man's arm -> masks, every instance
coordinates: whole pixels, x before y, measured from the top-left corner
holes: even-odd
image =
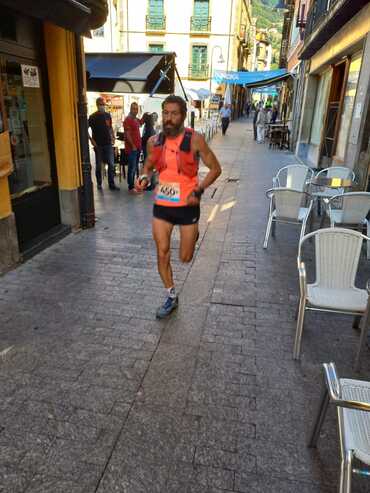
[[[91,123],[92,125],[91,117],[89,117],[88,122],[88,137],[90,141],[94,148],[98,146],[90,133],[90,129],[92,132],[92,128]]]
[[[113,147],[115,143],[115,137],[113,128],[112,123],[112,119],[110,114],[109,113],[110,125],[111,140]]]

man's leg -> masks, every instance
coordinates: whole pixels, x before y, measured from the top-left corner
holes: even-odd
[[[128,189],[130,190],[134,189],[135,178],[137,163],[137,156],[138,152],[136,151],[131,151],[128,156],[128,174],[127,172]]]
[[[180,225],[180,260],[185,263],[191,262],[194,252],[199,230],[198,224],[192,224],[188,225]]]
[[[170,262],[170,245],[171,235],[173,228],[172,224],[154,217],[153,220],[153,236],[156,243],[157,251],[158,271],[165,287],[167,291],[167,296],[165,302],[157,309],[156,316],[159,320],[165,318],[171,314],[173,310],[177,308],[178,304],[178,298],[174,286],[172,270]]]
[[[95,164],[96,162],[95,169],[95,173],[97,185],[98,188],[101,188],[102,184],[102,148],[99,146],[95,147],[94,146],[95,158]]]
[[[172,288],[174,285],[171,265],[170,262],[170,244],[172,231],[174,226],[167,222],[154,217],[152,224],[153,237],[157,248],[157,255],[158,271],[159,273],[165,288],[168,289]]]
[[[104,161],[107,162],[108,166],[108,180],[109,188],[113,189],[115,188],[115,184],[114,180],[115,176],[114,153],[114,152],[113,148],[110,144],[109,146],[104,146]]]

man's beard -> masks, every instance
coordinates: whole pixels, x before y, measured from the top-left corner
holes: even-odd
[[[183,122],[177,125],[169,124],[163,124],[163,131],[166,136],[172,136],[174,137],[180,134],[182,131],[184,127],[183,126]]]

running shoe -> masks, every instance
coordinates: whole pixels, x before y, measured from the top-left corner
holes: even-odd
[[[167,297],[164,304],[157,309],[156,316],[157,319],[161,319],[165,318],[171,314],[173,310],[175,310],[178,306],[178,297],[176,296],[175,298]]]

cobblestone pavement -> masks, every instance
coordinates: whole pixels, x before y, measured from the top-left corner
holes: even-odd
[[[250,123],[233,122],[226,137],[216,136],[212,145],[222,162],[224,173],[214,188],[205,194],[201,224],[201,239],[192,265],[182,266],[177,259],[178,237],[173,246],[174,272],[181,294],[179,311],[167,322],[156,322],[154,310],[163,298],[150,231],[151,197],[128,195],[124,186],[116,195],[106,191],[97,198],[97,228],[71,235],[0,279],[0,391],[0,491],[4,493],[112,493],[180,493],[335,492],[339,470],[339,451],[334,410],[329,413],[317,452],[305,448],[320,390],[322,361],[336,360],[340,374],[350,376],[358,338],[347,317],[323,315],[308,315],[301,363],[292,362],[292,353],[298,285],[296,267],[297,231],[292,225],[279,228],[267,251],[261,250],[268,205],[264,195],[277,168],[295,160],[291,154],[253,143]],[[363,355],[362,377],[370,377],[369,352]],[[366,480],[356,478],[354,492],[370,491]],[[369,276],[370,269],[363,257],[360,284]]]

